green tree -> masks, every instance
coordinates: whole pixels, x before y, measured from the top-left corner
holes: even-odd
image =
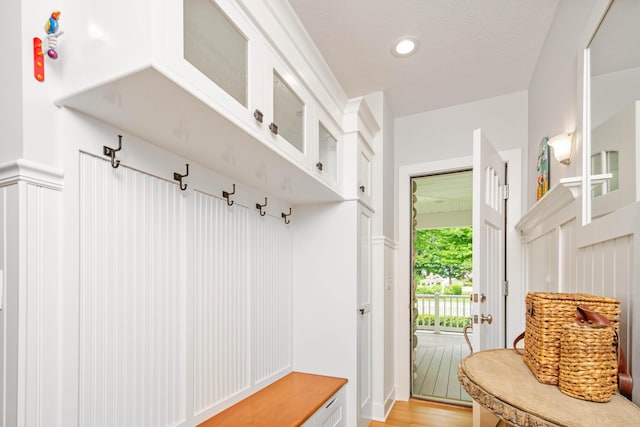
[[[453,279],[462,280],[472,269],[472,230],[469,226],[462,228],[451,228],[420,230],[416,232],[414,244],[416,254],[414,266],[414,274],[417,278],[422,277],[422,272],[432,272],[448,279],[450,285]]]

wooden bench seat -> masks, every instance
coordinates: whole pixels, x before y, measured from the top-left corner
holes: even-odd
[[[300,426],[310,417],[332,396],[346,383],[345,379],[297,372],[293,372],[202,423],[198,427],[237,427],[242,426],[279,427]]]

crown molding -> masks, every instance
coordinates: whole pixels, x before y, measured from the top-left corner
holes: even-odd
[[[0,165],[0,187],[11,185],[20,182],[26,182],[35,185],[55,190],[62,190],[64,174],[61,170],[57,169],[24,159],[17,159],[17,160]]]

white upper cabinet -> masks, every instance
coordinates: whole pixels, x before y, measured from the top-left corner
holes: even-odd
[[[337,122],[344,106],[331,101],[345,95],[329,96],[332,92],[308,69],[309,63],[298,52],[293,39],[286,41],[287,30],[276,25],[263,26],[254,13],[262,18],[273,11],[266,4],[225,0],[114,0],[105,4],[71,0],[78,16],[65,28],[64,61],[60,61],[62,74],[56,103],[85,113],[122,130],[133,134],[218,172],[292,203],[308,203],[344,200],[344,195],[336,184],[339,178],[340,144],[342,129],[325,121],[326,134],[319,133],[318,111]],[[319,174],[315,166],[320,162],[328,167]],[[323,149],[319,149],[320,138],[324,138]]]

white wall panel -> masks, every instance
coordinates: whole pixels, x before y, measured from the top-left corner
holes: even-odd
[[[32,162],[27,169],[22,167],[28,162],[16,162],[0,167],[0,388],[0,426],[39,426],[59,417],[61,397],[59,391],[60,372],[57,368],[60,362],[60,254],[61,194],[60,189],[61,175],[47,175],[46,169]]]
[[[632,335],[631,318],[632,302],[634,290],[631,279],[633,272],[633,247],[634,243],[632,234],[578,249],[577,254],[577,263],[581,271],[577,272],[585,279],[576,283],[574,292],[582,292],[613,297],[621,299],[621,311],[620,335],[621,341],[629,356],[631,349]]]
[[[253,372],[255,382],[259,383],[281,372],[291,370],[292,360],[292,239],[291,224],[287,225],[283,220],[267,215],[261,218],[256,211],[251,236],[250,251],[252,307],[251,314],[252,322]],[[314,314],[310,311],[308,321],[313,321]],[[306,283],[299,283],[301,287]]]
[[[527,270],[528,272],[527,291],[553,291],[557,289],[557,272],[556,268],[557,264],[557,229],[552,229],[551,231],[535,239],[528,243],[526,251],[527,257]]]
[[[384,301],[384,316],[385,320],[384,325],[384,385],[383,389],[384,397],[384,408],[385,414],[389,412],[395,399],[394,393],[395,389],[394,372],[394,324],[393,320],[394,308],[394,288],[393,277],[395,277],[395,251],[396,247],[395,243],[388,242],[385,245],[384,256],[385,260],[384,289],[385,300]]]
[[[107,160],[80,153],[80,424],[84,426],[166,426],[179,424],[185,417],[185,291],[184,274],[183,195],[175,184],[122,166],[114,170]]]
[[[193,322],[194,332],[194,398],[195,412],[199,413],[251,387],[250,368],[250,322],[249,249],[250,223],[248,209],[238,205],[228,207],[226,202],[201,192],[194,192],[194,266]]]

